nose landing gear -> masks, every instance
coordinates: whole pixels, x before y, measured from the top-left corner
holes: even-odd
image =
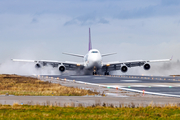
[[[97,72],[96,66],[94,66],[93,71],[93,75],[97,75],[97,73],[96,70]]]
[[[97,72],[93,72],[93,75],[97,75]]]

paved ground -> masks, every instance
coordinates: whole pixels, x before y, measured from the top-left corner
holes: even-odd
[[[131,76],[127,75],[123,76],[62,76],[56,75],[58,76],[53,75],[55,76],[48,76],[48,78],[50,77],[70,80],[80,81],[90,83],[94,83],[111,87],[112,86],[120,88],[129,88],[128,89],[143,91],[148,92],[159,93],[161,96],[161,94],[176,95],[180,95],[180,77],[160,76]],[[47,77],[47,76],[43,76],[43,77]],[[124,90],[126,89],[122,89]]]
[[[126,105],[130,105],[134,104],[136,106],[140,105],[145,106],[153,102],[155,104],[162,105],[170,103],[174,103],[179,104],[180,102],[180,77],[153,76],[127,76],[129,75],[121,76],[61,76],[57,75],[49,76],[46,75],[42,76],[35,76],[42,80],[60,84],[65,86],[74,87],[95,91],[98,91],[100,95],[94,96],[57,96],[4,96],[0,96],[0,104],[12,104],[17,101],[20,104],[30,104],[28,105],[37,104],[46,105],[51,104],[61,106],[69,106],[67,105],[76,106],[82,105],[85,106],[89,106],[95,104],[101,104],[105,103],[109,105],[112,104],[116,106],[122,105],[122,104]],[[166,95],[173,96],[175,97],[169,97]],[[106,96],[101,96],[102,93]],[[156,95],[152,95],[153,92]]]
[[[77,96],[1,96],[0,99],[1,97],[0,103],[3,104],[8,104],[12,105],[14,103],[24,104],[33,105],[49,105],[66,106],[90,106],[98,104],[102,105],[104,103],[107,105],[111,105],[118,106],[122,105],[127,106],[131,105],[140,106],[147,106],[153,103],[155,105],[175,104],[180,104],[180,100],[179,98],[175,98],[161,97],[148,97],[144,96],[138,97],[110,97],[112,96],[106,97],[101,97],[85,96],[81,97]]]

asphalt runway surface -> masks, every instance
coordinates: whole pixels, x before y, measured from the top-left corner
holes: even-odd
[[[72,76],[54,75],[48,75],[48,77],[50,77],[64,79],[79,81],[83,82],[92,83],[110,86],[115,86],[123,88],[128,88],[128,90],[133,90],[144,91],[154,93],[159,93],[159,95],[163,95],[165,94],[172,95],[176,95],[180,97],[180,77],[172,76],[148,76],[138,75],[117,75],[105,76],[101,75],[91,76]],[[44,77],[47,77],[45,74]]]

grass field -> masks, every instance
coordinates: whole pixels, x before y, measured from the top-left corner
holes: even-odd
[[[36,105],[34,106],[22,105],[15,104],[11,106],[9,105],[0,105],[0,119],[51,119],[134,119],[138,119],[142,120],[143,119],[147,120],[152,119],[163,119],[161,120],[168,119],[176,120],[180,119],[180,107],[168,105],[169,106],[159,107],[154,107],[150,106],[146,107],[130,108],[120,107],[122,108],[104,107],[97,106],[95,107],[64,107],[46,106],[42,106]]]
[[[61,86],[62,85],[58,84],[47,82],[42,81],[35,78],[30,77],[26,77],[14,75],[0,75],[0,95],[4,95],[6,94],[20,96],[24,95],[27,96],[64,96],[78,96],[89,95],[93,95],[98,94],[97,92],[93,92],[89,90],[84,90],[77,88]]]

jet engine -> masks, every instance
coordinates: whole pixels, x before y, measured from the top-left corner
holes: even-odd
[[[41,68],[41,66],[38,62],[36,65],[35,63],[35,68]]]
[[[144,63],[144,68],[145,70],[149,70],[150,68],[150,64],[146,63],[145,65]]]
[[[64,72],[66,69],[64,65],[61,65],[58,67],[59,71]]]
[[[125,73],[125,71],[126,73],[128,69],[127,66],[124,65],[121,67],[121,71]]]

